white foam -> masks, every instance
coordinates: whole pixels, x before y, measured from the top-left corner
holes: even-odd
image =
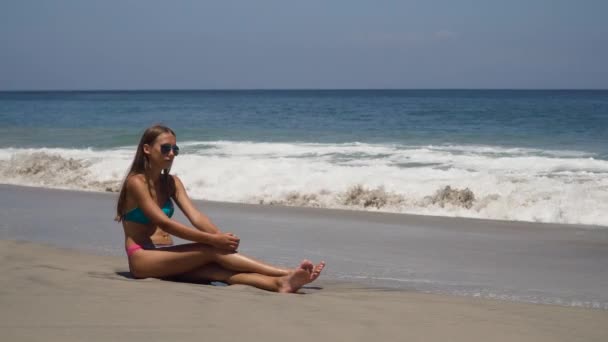
[[[133,156],[132,150],[120,149],[109,151],[95,151],[91,149],[66,149],[54,148],[26,149],[10,148],[0,150],[0,174],[3,178],[2,183],[9,184],[56,188],[98,191],[116,191]]]
[[[233,142],[227,141],[204,142],[180,142],[182,153],[175,161],[172,172],[182,177],[192,198],[223,201],[325,207],[421,214],[608,226],[608,161],[595,159],[593,154],[574,151],[553,151],[485,146],[423,146],[379,145],[359,143],[335,144]],[[4,183],[103,191],[117,189],[134,155],[134,146],[108,150],[76,149],[0,149],[0,172]],[[20,167],[38,167],[42,172],[20,172]]]

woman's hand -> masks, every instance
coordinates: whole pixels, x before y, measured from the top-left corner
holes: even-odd
[[[214,236],[212,245],[217,248],[232,251],[237,251],[240,241],[240,240],[237,236],[231,233],[219,233],[212,235]]]

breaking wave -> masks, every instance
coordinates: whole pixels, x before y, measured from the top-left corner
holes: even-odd
[[[96,191],[118,192],[121,179],[106,179],[99,177],[95,170],[97,160],[93,158],[78,158],[70,157],[71,152],[64,156],[58,151],[18,151],[10,154],[10,158],[0,161],[0,175],[5,179],[3,183],[41,187]]]
[[[541,222],[583,224],[608,226],[608,161],[597,159],[591,154],[575,151],[553,151],[483,146],[412,146],[353,143],[343,144],[264,143],[218,141],[214,142],[181,142],[182,151],[171,171],[181,176],[192,198],[219,201],[359,210]],[[118,191],[134,153],[133,146],[108,150],[43,148],[39,149],[6,148],[0,150],[0,175],[3,183],[21,185],[94,191]]]
[[[405,205],[423,207],[434,205],[444,208],[447,206],[460,207],[468,209],[472,207],[474,200],[474,194],[468,188],[460,190],[458,189],[453,189],[449,186],[439,189],[431,196],[426,196],[420,200],[413,199],[409,200],[403,196],[393,192],[386,191],[383,186],[373,189],[366,189],[361,183],[353,186],[344,192],[334,194],[327,190],[323,190],[318,193],[301,194],[296,192],[292,192],[285,195],[283,199],[273,200],[266,202],[262,199],[257,200],[259,204],[316,207],[338,207],[360,209],[376,208],[374,209],[388,208],[397,209],[401,206]]]

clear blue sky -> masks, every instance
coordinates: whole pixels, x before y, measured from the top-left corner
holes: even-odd
[[[346,0],[266,1],[262,0],[222,1],[84,0],[60,1],[1,0],[0,5],[0,90],[31,89],[192,89],[381,88],[608,88],[608,0],[464,0],[368,1]]]

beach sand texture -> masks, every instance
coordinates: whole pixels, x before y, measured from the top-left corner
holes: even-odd
[[[528,297],[498,297],[512,301],[437,294],[442,292],[457,293],[467,282],[499,293],[503,287],[510,288],[513,295],[526,293],[527,289],[539,289],[545,298],[588,298],[602,305],[606,302],[607,229],[602,228],[352,212],[306,208],[272,207],[196,201],[223,229],[236,232],[243,240],[241,252],[278,264],[293,265],[302,258],[328,261],[328,267],[320,279],[303,290],[304,295],[280,295],[242,286],[214,286],[171,282],[153,279],[137,280],[130,278],[122,244],[122,229],[111,221],[115,195],[7,186],[0,186],[0,307],[0,329],[3,341],[116,341],[193,340],[235,341],[240,340],[341,341],[398,340],[411,341],[608,341],[608,311],[569,306],[519,303]],[[395,282],[382,278],[401,278]],[[416,290],[435,292],[429,295]]]
[[[4,341],[147,341],[164,340],[187,341],[262,341],[387,341],[391,340],[416,341],[607,341],[608,315],[607,311],[545,305],[527,304],[358,287],[352,284],[321,281],[304,289],[305,295],[281,295],[243,286],[221,287],[171,282],[153,279],[137,280],[129,278],[124,258],[112,256],[99,256],[27,242],[0,241],[0,327]]]

